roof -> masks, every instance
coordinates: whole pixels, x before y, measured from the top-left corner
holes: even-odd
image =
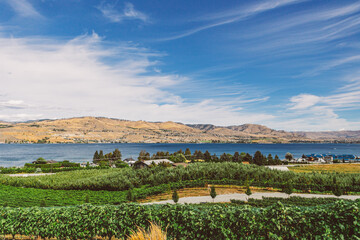
[[[167,159],[158,159],[156,160],[149,160],[142,162],[145,164],[149,166],[154,162],[154,164],[158,165],[158,164],[162,162],[166,162],[172,164],[173,164],[173,162]]]
[[[123,160],[124,162],[137,161],[135,159],[131,158],[127,158]]]

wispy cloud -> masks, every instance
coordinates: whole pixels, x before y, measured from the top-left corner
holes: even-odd
[[[140,20],[144,22],[149,22],[149,17],[145,14],[135,9],[133,4],[131,3],[125,3],[125,5],[122,11],[118,11],[115,4],[111,4],[103,2],[102,4],[97,7],[107,19],[108,19],[112,22],[119,23],[123,22],[125,20]]]
[[[20,17],[35,18],[39,18],[43,16],[26,0],[6,0],[6,1]]]
[[[151,60],[162,56],[155,52],[127,44],[120,44],[116,47],[110,46],[94,32],[91,36],[85,35],[65,42],[55,41],[50,38],[0,38],[0,76],[2,83],[0,90],[0,119],[11,121],[27,120],[35,118],[60,118],[89,115],[122,118],[133,120],[166,121],[170,120],[187,123],[201,123],[206,122],[225,125],[253,122],[257,123],[261,120],[274,118],[271,114],[248,111],[245,106],[248,102],[264,101],[268,99],[248,98],[243,97],[241,102],[234,103],[229,99],[204,98],[195,102],[189,98],[183,97],[178,94],[179,85],[188,85],[189,79],[178,75],[152,71],[154,67],[159,68],[157,60]]]
[[[236,22],[240,21],[258,14],[278,8],[288,5],[305,1],[303,0],[272,0],[270,1],[266,1],[245,7],[240,7],[234,10],[230,10],[218,13],[211,14],[209,15],[203,16],[195,20],[206,22],[203,26],[191,29],[183,33],[175,35],[171,37],[160,39],[164,41],[169,40],[173,40],[189,36],[201,31],[215,27]]]

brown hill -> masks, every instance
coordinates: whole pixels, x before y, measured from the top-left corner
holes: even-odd
[[[323,132],[319,133],[303,132],[288,132],[275,130],[261,125],[251,124],[247,124],[236,126],[229,126],[225,127],[208,124],[196,124],[188,125],[172,122],[158,122],[132,121],[98,117],[83,117],[81,118],[76,118],[53,120],[46,120],[16,123],[0,122],[0,143],[93,143],[104,142],[157,143],[159,142],[168,143],[233,142],[270,143],[279,142],[283,143],[292,142],[301,142],[334,140],[349,141],[359,141],[360,137],[360,131]]]

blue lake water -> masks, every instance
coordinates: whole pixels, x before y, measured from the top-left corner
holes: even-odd
[[[223,153],[246,152],[253,154],[258,150],[267,155],[271,153],[274,157],[276,153],[282,160],[287,152],[293,153],[294,157],[299,157],[303,154],[349,154],[360,155],[360,144],[152,144],[120,143],[118,144],[0,144],[0,166],[8,167],[11,166],[22,166],[26,163],[32,162],[38,158],[42,157],[48,160],[68,160],[76,162],[83,162],[92,161],[93,154],[97,150],[103,150],[104,154],[113,151],[116,147],[122,152],[123,158],[131,157],[136,158],[141,150],[145,150],[152,154],[158,151],[165,151],[174,152],[182,149],[184,152],[187,147],[193,152],[196,150],[206,151],[207,150],[212,154],[214,153],[218,155]]]

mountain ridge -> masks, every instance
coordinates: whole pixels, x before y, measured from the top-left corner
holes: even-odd
[[[0,143],[104,143],[108,142],[145,143],[197,143],[212,142],[216,143],[220,142],[243,143],[280,143],[303,142],[360,142],[360,131],[352,130],[346,131],[296,132],[272,129],[262,125],[256,124],[247,124],[227,126],[218,126],[211,124],[186,124],[169,121],[165,122],[133,121],[122,119],[99,117],[73,117],[75,118],[54,119],[56,120],[46,119],[15,123],[0,121]]]

